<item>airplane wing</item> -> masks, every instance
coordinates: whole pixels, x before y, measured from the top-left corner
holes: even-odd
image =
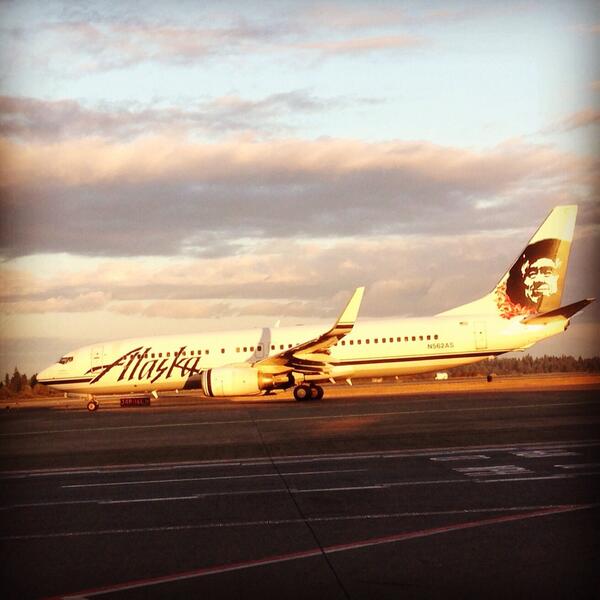
[[[352,331],[360,308],[365,287],[358,287],[352,297],[331,329],[314,339],[299,344],[278,354],[257,361],[252,365],[265,371],[282,373],[288,371],[295,371],[306,374],[321,375],[327,379],[329,370],[328,362],[330,353],[329,348]]]

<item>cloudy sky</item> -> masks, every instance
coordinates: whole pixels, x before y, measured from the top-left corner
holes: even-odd
[[[598,199],[600,96],[600,8],[595,1],[411,2],[293,1],[227,2],[0,2],[0,172],[2,225],[0,374],[17,366],[30,375],[77,345],[135,335],[201,331],[257,325],[308,323],[334,318],[355,286],[367,285],[362,316],[428,316],[490,291],[553,205],[576,202],[580,208],[565,302],[599,294],[600,205]],[[595,304],[577,318],[565,336],[537,346],[536,352],[595,354],[600,334],[600,310]]]

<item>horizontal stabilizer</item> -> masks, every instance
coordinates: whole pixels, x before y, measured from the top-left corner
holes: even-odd
[[[545,324],[552,321],[562,319],[568,319],[580,311],[595,300],[595,298],[588,298],[553,310],[528,317],[522,320],[522,324]]]

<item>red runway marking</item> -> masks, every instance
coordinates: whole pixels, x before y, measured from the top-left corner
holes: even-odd
[[[597,503],[585,505],[567,505],[524,513],[515,514],[448,525],[429,529],[419,530],[343,544],[329,546],[322,549],[317,548],[258,559],[203,568],[175,574],[138,580],[57,596],[47,600],[82,600],[89,597],[132,589],[152,586],[189,579],[284,562],[327,554],[330,554],[379,545],[426,537],[461,530],[486,526],[569,512],[597,507]]]

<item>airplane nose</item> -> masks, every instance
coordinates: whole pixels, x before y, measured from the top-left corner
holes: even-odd
[[[44,369],[37,374],[36,378],[39,383],[47,383],[51,381],[52,379],[52,367],[49,367]]]

